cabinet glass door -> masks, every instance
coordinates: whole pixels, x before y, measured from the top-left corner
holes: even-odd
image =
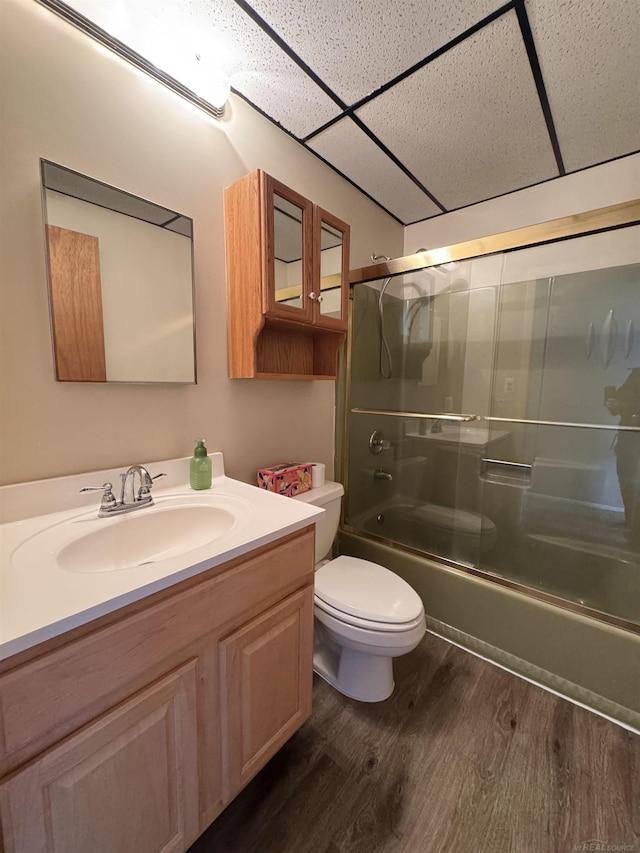
[[[265,311],[271,315],[294,319],[311,321],[311,308],[309,303],[311,258],[312,252],[312,206],[310,202],[272,179],[267,178],[267,247],[273,246],[273,253],[267,252],[267,287]]]
[[[347,319],[349,252],[349,226],[326,211],[316,207],[315,237],[318,260],[314,267],[314,286],[310,297],[314,305],[314,323],[330,328],[346,329]]]

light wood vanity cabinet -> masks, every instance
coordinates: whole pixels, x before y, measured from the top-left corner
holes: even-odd
[[[334,379],[336,375],[338,350],[344,339],[347,325],[349,249],[349,225],[259,170],[247,175],[225,190],[225,217],[228,311],[229,375],[234,378]]]
[[[58,853],[110,853],[114,851],[163,851],[181,853],[199,833],[198,794],[198,754],[196,708],[196,664],[194,660],[134,696],[42,755],[1,786],[4,850],[19,853],[53,852]]]
[[[66,643],[64,637],[4,662],[0,677],[0,819],[3,853],[183,853],[238,792],[311,714],[314,527],[310,527],[154,596],[76,632]]]
[[[236,794],[303,723],[310,713],[307,667],[312,656],[313,638],[307,627],[313,623],[313,592],[307,589],[296,593],[229,636],[221,644],[221,694],[224,698],[223,717],[223,760],[226,801]]]

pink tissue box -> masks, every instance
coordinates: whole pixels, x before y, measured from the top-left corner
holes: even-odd
[[[258,486],[272,492],[289,497],[308,491],[312,488],[312,465],[289,462],[281,465],[259,469],[257,473],[257,482]]]

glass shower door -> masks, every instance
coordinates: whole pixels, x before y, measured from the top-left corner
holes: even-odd
[[[354,287],[347,496],[344,515],[347,528],[539,594],[605,614],[626,624],[640,620],[640,227],[632,227],[479,258]]]
[[[453,264],[449,269],[427,271],[420,279],[405,277],[354,288],[348,487],[345,522],[351,528],[419,551],[475,567],[479,548],[494,535],[493,525],[479,514],[479,476],[486,447],[503,436],[500,430],[497,437],[481,419],[489,410],[499,267],[492,258],[494,285],[473,286],[472,264]]]
[[[482,512],[493,519],[497,531],[496,548],[480,557],[479,569],[628,621],[640,621],[640,339],[640,265],[632,264],[605,269],[589,270],[537,280],[502,285],[490,423],[510,429],[513,448],[509,457],[485,461],[482,476]]]

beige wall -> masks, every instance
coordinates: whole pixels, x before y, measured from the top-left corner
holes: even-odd
[[[411,254],[419,248],[435,248],[494,234],[635,199],[640,196],[640,154],[636,154],[569,175],[409,226],[405,230],[404,254]]]
[[[206,436],[210,450],[223,450],[228,474],[251,481],[258,466],[298,457],[333,465],[334,382],[232,381],[227,378],[223,198],[222,189],[255,167],[263,169],[352,225],[351,267],[363,266],[373,251],[395,256],[402,254],[403,228],[311,154],[236,97],[231,100],[224,121],[216,121],[111,54],[31,0],[2,0],[2,94],[0,183],[2,187],[0,313],[1,387],[0,482],[10,483],[190,454],[194,437]],[[181,387],[59,384],[54,379],[46,285],[39,166],[41,156],[194,218],[198,385]]]

